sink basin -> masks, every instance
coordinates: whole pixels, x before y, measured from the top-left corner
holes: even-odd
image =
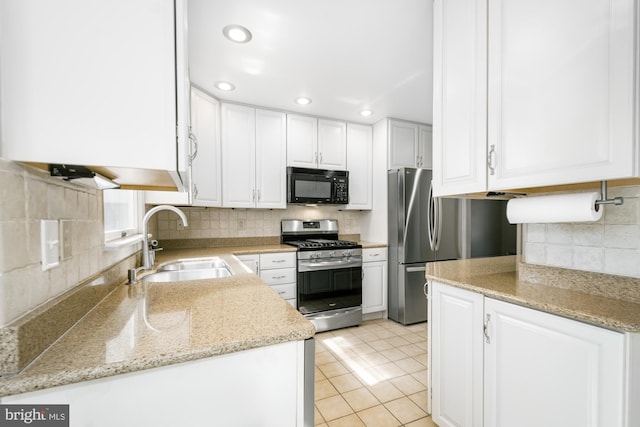
[[[164,282],[173,282],[230,277],[232,273],[225,261],[218,257],[211,257],[209,258],[203,258],[181,259],[161,266],[157,272],[141,277],[140,280],[144,282],[151,282],[155,283]]]
[[[192,270],[223,268],[228,268],[226,263],[220,257],[211,257],[207,258],[181,259],[161,266],[157,271],[169,271]]]
[[[155,283],[164,282],[174,282],[194,280],[228,277],[232,275],[231,271],[226,267],[221,268],[211,268],[196,270],[184,270],[164,271],[160,271],[142,277],[140,280],[144,282],[151,282]]]

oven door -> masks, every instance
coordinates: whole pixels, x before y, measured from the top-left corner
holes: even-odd
[[[298,264],[297,287],[297,299],[299,311],[305,315],[326,311],[351,307],[362,306],[362,259],[346,259],[334,261],[318,260],[299,260]]]

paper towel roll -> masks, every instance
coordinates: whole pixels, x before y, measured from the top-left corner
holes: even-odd
[[[507,203],[507,217],[510,223],[553,223],[597,221],[601,218],[603,210],[601,205],[597,212],[595,201],[599,199],[599,193],[595,192],[583,193],[563,194],[512,199]]]

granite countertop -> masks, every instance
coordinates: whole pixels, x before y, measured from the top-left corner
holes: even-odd
[[[231,277],[169,283],[150,283],[140,282],[132,286],[120,285],[55,343],[18,374],[0,378],[0,397],[183,362],[312,337],[315,333],[314,326],[258,277],[248,271],[232,254],[295,251],[290,245],[263,245],[223,248],[170,250],[159,253],[158,264],[180,258],[207,256],[219,256],[225,260],[234,273]]]
[[[619,331],[636,333],[640,332],[640,279],[634,278],[527,264],[523,263],[515,256],[485,258],[427,263],[426,278],[485,295],[489,297],[513,303]]]

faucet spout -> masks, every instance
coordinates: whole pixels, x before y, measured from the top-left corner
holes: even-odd
[[[151,209],[144,215],[142,227],[143,229],[143,249],[142,253],[143,261],[143,269],[146,270],[150,269],[152,267],[150,249],[149,250],[148,227],[149,218],[159,211],[166,210],[172,211],[178,215],[181,219],[185,227],[188,226],[188,221],[184,213],[179,209],[173,206],[167,205],[160,205]]]

